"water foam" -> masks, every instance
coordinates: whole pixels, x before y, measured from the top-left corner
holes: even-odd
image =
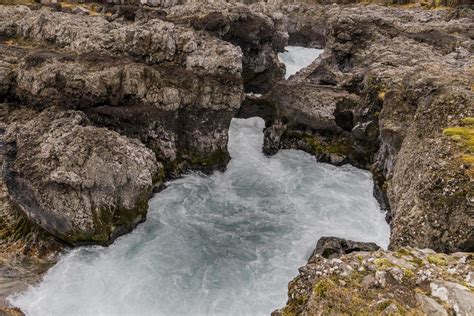
[[[308,66],[323,52],[323,50],[311,48],[302,47],[294,46],[288,46],[284,48],[286,51],[278,54],[279,60],[285,64],[286,68],[285,79],[287,79],[292,75],[299,71],[299,70]]]
[[[168,188],[152,197],[147,221],[130,234],[122,237],[109,247],[80,247],[63,256],[59,263],[51,269],[40,284],[13,298],[12,303],[30,315],[266,315],[285,303],[287,283],[297,274],[297,268],[305,263],[318,238],[325,235],[333,235],[363,241],[374,241],[383,246],[388,244],[389,229],[372,194],[372,179],[370,173],[349,166],[337,167],[316,162],[314,157],[300,151],[284,150],[269,159],[261,153],[264,122],[261,118],[233,119],[230,130],[229,150],[232,158],[225,173],[216,172],[210,177],[197,174],[190,174],[181,179],[169,183]]]
[[[297,268],[305,263],[320,236],[336,236],[363,241],[373,241],[384,247],[388,244],[389,228],[372,194],[373,183],[370,173],[349,166],[337,167],[316,162],[314,157],[300,151],[284,150],[269,159],[261,153],[264,122],[261,118],[233,119],[229,132],[229,151],[232,158],[225,173],[216,172],[209,177],[193,173],[168,184],[168,188],[153,197],[150,203],[147,221],[130,234],[121,237],[110,247],[80,247],[63,256],[59,263],[50,269],[40,284],[10,299],[28,315],[266,315],[286,302],[287,283],[297,274]],[[303,49],[289,49],[294,55],[287,62],[288,75],[313,61],[317,56],[308,57]]]

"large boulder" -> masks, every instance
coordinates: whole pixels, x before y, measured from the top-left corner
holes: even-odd
[[[40,113],[19,110],[16,114],[16,121],[9,125],[6,132],[7,153],[5,158],[3,176],[11,201],[23,212],[24,216],[49,233],[70,244],[94,243],[107,244],[120,235],[129,231],[145,218],[149,198],[155,181],[159,180],[162,175],[162,166],[157,162],[153,152],[137,141],[120,135],[115,132],[92,126],[84,114],[76,111],[59,111],[53,107]]]

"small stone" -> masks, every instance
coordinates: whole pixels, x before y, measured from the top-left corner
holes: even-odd
[[[444,307],[433,299],[423,294],[418,293],[416,296],[417,302],[419,303],[420,307],[421,310],[428,315],[439,316],[447,316],[448,314]]]
[[[375,279],[377,283],[380,287],[385,288],[387,282],[386,278],[386,274],[388,274],[384,271],[376,271],[375,275]]]
[[[383,310],[382,314],[385,315],[391,315],[396,314],[398,313],[398,309],[396,305],[393,303],[391,303],[388,307]]]
[[[396,281],[400,283],[402,281],[404,274],[402,270],[400,268],[396,267],[392,267],[387,270],[390,274]]]
[[[361,282],[362,286],[365,288],[369,288],[374,286],[376,282],[375,277],[371,274],[364,276]]]

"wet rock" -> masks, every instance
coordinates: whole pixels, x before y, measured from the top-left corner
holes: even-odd
[[[129,231],[145,218],[147,203],[154,181],[160,180],[163,170],[152,152],[136,140],[130,139],[108,130],[91,126],[85,115],[76,111],[61,111],[51,108],[39,113],[17,113],[17,121],[9,125],[6,134],[8,152],[5,159],[3,176],[11,201],[23,212],[24,216],[47,232],[70,244],[93,243],[107,244],[120,235]]]
[[[311,259],[317,255],[321,255],[322,257],[330,259],[339,257],[345,254],[348,254],[352,252],[357,252],[364,251],[371,252],[380,249],[380,247],[374,243],[358,242],[335,237],[321,237],[318,241],[315,249],[308,261],[312,261]]]

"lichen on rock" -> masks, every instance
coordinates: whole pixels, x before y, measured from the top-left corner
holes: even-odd
[[[307,264],[299,269],[299,275],[289,283],[288,301],[285,307],[272,313],[272,315],[324,315],[347,314],[392,315],[398,314],[425,315],[470,315],[474,310],[473,278],[473,258],[471,253],[457,253],[450,255],[438,254],[431,250],[406,247],[393,252],[381,250],[366,252],[362,251],[339,254],[337,258],[326,258],[317,253],[310,258]],[[444,259],[433,261],[434,257]]]

